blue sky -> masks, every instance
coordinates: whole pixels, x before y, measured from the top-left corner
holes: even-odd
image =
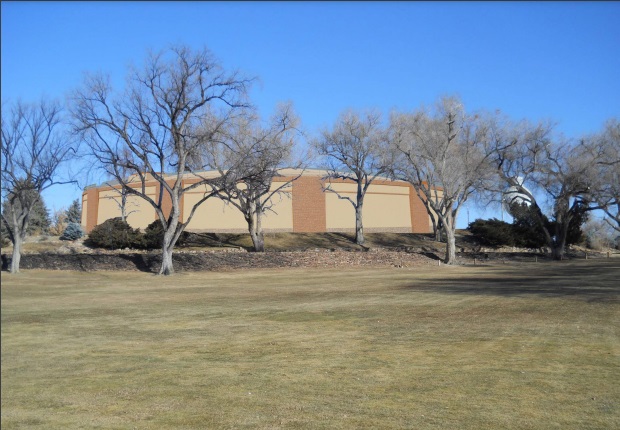
[[[181,42],[197,48],[207,45],[229,70],[235,68],[261,79],[250,94],[264,115],[269,115],[278,101],[292,100],[308,132],[331,125],[343,108],[378,108],[387,114],[391,109],[411,110],[449,94],[459,94],[468,109],[499,109],[516,119],[552,119],[558,123],[557,130],[571,137],[598,131],[606,119],[620,114],[620,2],[5,2],[1,4],[1,99],[33,101],[43,96],[64,99],[67,92],[81,83],[83,71],[110,72],[114,83],[121,88],[129,64],[141,64],[147,49],[157,50]],[[82,193],[78,187],[53,187],[44,195],[49,208],[67,206]],[[500,216],[496,211],[471,206],[469,218]],[[467,226],[467,208],[461,212],[458,228]]]

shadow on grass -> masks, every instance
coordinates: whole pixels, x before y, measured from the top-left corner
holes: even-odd
[[[514,297],[530,295],[544,297],[573,297],[591,302],[607,302],[620,303],[620,262],[599,262],[592,263],[568,264],[555,263],[543,264],[537,267],[484,268],[489,271],[480,275],[480,271],[470,274],[459,272],[459,276],[447,276],[421,280],[403,287],[411,291],[453,294]]]
[[[153,263],[157,260],[154,256],[146,254],[139,254],[136,253],[132,254],[118,254],[118,258],[122,260],[126,261],[135,266],[138,271],[149,273],[157,273],[158,269],[161,264],[161,258],[160,256],[158,265]]]
[[[435,242],[433,234],[413,233],[368,233],[366,236],[367,241],[374,246],[388,248],[414,246],[427,246]],[[445,244],[440,244],[440,246],[445,246]]]
[[[182,243],[177,244],[179,248],[195,247],[226,248],[242,248],[248,251],[252,251],[253,247],[246,244],[249,234],[219,233],[204,233],[188,232],[188,238]]]

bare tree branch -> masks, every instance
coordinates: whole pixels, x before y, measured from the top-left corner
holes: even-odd
[[[447,238],[445,262],[453,265],[456,260],[455,235],[456,221],[460,209],[467,200],[490,180],[492,172],[489,161],[490,155],[485,146],[489,130],[487,122],[480,116],[466,114],[461,101],[454,97],[446,97],[441,99],[433,109],[420,109],[412,113],[393,113],[391,119],[391,144],[402,154],[391,171],[395,178],[409,182],[427,207],[427,212],[436,216],[441,227]]]
[[[211,149],[207,155],[213,168],[218,169],[223,178],[228,172],[228,180],[224,181],[216,196],[240,210],[246,220],[255,251],[260,252],[264,251],[264,236],[262,226],[262,217],[268,211],[273,211],[276,196],[281,199],[285,195],[284,190],[303,173],[303,170],[274,188],[273,183],[275,179],[284,177],[281,169],[286,168],[300,169],[304,167],[306,161],[293,159],[293,152],[299,132],[298,126],[299,120],[295,114],[291,104],[284,104],[279,106],[267,127],[261,126],[259,118],[255,115],[239,116],[229,123],[223,135],[223,144]]]
[[[324,183],[323,190],[337,195],[339,199],[345,200],[352,204],[355,211],[356,227],[355,242],[360,245],[364,244],[363,223],[363,206],[366,193],[369,187],[377,177],[387,174],[394,159],[394,152],[389,148],[387,130],[383,127],[380,113],[373,111],[361,113],[350,110],[342,113],[337,120],[332,130],[323,130],[319,138],[314,140],[313,145],[319,155],[324,157],[327,174],[323,179]],[[333,181],[354,183],[356,187],[355,197],[353,198],[333,189]]]
[[[2,198],[8,201],[8,213],[2,212],[2,221],[8,229],[10,239],[13,243],[13,256],[10,270],[13,274],[19,271],[22,244],[25,239],[32,209],[39,199],[42,191],[56,184],[74,183],[73,180],[64,181],[59,178],[59,167],[77,153],[71,141],[61,134],[60,130],[62,110],[60,103],[43,100],[34,104],[16,103],[5,113],[3,103],[1,160],[2,170]]]
[[[72,95],[72,112],[75,130],[88,145],[92,156],[122,187],[122,192],[142,198],[153,207],[163,227],[164,237],[162,248],[163,259],[160,274],[173,274],[172,253],[177,240],[190,221],[196,207],[213,194],[207,193],[190,211],[190,215],[184,222],[180,219],[181,209],[181,198],[185,192],[196,188],[217,186],[221,179],[201,176],[199,172],[207,167],[199,162],[203,148],[219,140],[222,129],[233,116],[249,107],[246,95],[252,80],[241,76],[238,72],[226,73],[208,50],[204,49],[195,52],[185,46],[176,46],[167,50],[149,55],[143,68],[131,70],[124,96],[113,97],[108,78],[100,76],[88,76],[83,86]],[[145,184],[151,180],[156,181],[158,190],[155,199],[147,194]],[[164,195],[171,203],[171,209],[168,213],[164,207]],[[136,179],[142,186],[134,187]],[[183,185],[186,180],[191,185]]]

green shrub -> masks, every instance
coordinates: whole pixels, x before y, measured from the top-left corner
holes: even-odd
[[[119,217],[109,219],[94,228],[89,235],[88,243],[93,246],[109,249],[120,249],[129,248],[140,249],[145,248],[145,240],[144,236],[139,229],[134,229],[125,221]]]
[[[542,213],[539,207],[535,205],[517,204],[512,204],[509,211],[514,218],[512,227],[515,241],[515,246],[523,248],[541,248],[547,246],[547,242],[544,230],[550,228],[550,222],[547,216]]]
[[[468,229],[480,244],[488,246],[514,246],[515,242],[512,225],[494,218],[489,220],[476,219],[475,221],[469,224]]]
[[[69,240],[73,241],[78,239],[84,236],[84,232],[80,224],[71,222],[68,225],[59,239],[62,240]]]
[[[66,219],[68,223],[75,223],[79,224],[81,221],[81,208],[80,199],[75,199],[66,211]]]
[[[162,247],[163,241],[163,228],[159,220],[156,220],[147,226],[144,233],[145,245],[147,249],[158,249]],[[184,231],[179,238],[176,245],[181,245],[188,241],[189,233]]]

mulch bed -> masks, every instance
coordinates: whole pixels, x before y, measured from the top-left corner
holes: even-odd
[[[259,253],[249,252],[226,252],[178,251],[173,254],[173,263],[176,271],[224,271],[242,269],[299,267],[303,268],[322,267],[408,267],[436,265],[438,257],[424,253],[412,252],[406,250],[392,251],[385,250],[357,251],[327,250],[318,250],[314,251],[272,252]],[[161,255],[156,252],[150,253],[140,252],[114,253],[35,253],[21,255],[20,269],[70,270],[89,271],[107,270],[120,271],[126,270],[157,273],[161,264]],[[11,255],[2,254],[2,270],[7,270],[11,261]]]

